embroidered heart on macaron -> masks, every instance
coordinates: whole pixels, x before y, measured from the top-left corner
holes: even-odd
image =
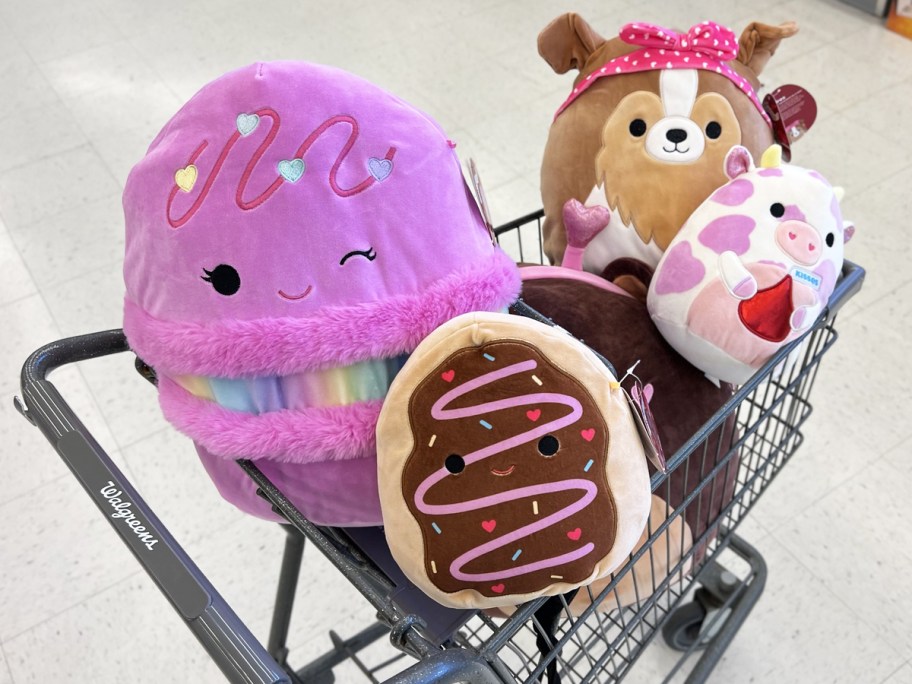
[[[236,119],[236,126],[239,133],[243,136],[247,136],[257,128],[259,123],[259,116],[255,114],[240,113]]]
[[[371,175],[379,182],[383,181],[391,174],[393,167],[392,161],[385,159],[380,159],[371,157],[368,162],[368,168]]]
[[[305,171],[305,164],[303,159],[297,158],[287,160],[281,160],[277,166],[277,170],[282,177],[289,182],[294,183],[302,177]]]
[[[198,171],[196,166],[190,163],[189,165],[175,172],[175,182],[180,189],[185,192],[190,192],[195,185],[198,175]]]

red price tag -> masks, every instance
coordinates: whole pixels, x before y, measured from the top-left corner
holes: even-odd
[[[789,161],[791,157],[791,145],[800,138],[811,128],[817,117],[817,107],[816,102],[809,92],[797,85],[784,85],[764,96],[763,105],[772,120],[774,137],[776,142],[782,146],[784,160]]]

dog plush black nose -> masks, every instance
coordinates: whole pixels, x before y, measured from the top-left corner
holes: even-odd
[[[682,129],[671,129],[666,132],[666,138],[671,142],[676,144],[682,142],[687,139],[687,132]]]

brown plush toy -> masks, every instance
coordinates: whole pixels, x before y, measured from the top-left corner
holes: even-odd
[[[592,274],[563,267],[531,266],[521,269],[523,281],[522,300],[611,361],[621,377],[631,365],[643,385],[653,389],[650,405],[665,453],[670,459],[703,424],[713,416],[732,395],[730,385],[716,386],[674,351],[652,323],[645,305],[616,286]],[[663,534],[651,542],[652,552],[643,555],[599,609],[608,611],[634,603],[649,592],[646,588],[661,580],[707,531],[733,496],[739,461],[736,455],[713,476],[713,471],[735,441],[734,419],[729,418],[683,463],[669,474],[669,479],[654,492],[648,530],[657,530],[672,510],[680,506],[705,478],[711,478],[681,516],[675,517]],[[589,591],[580,591],[570,607],[578,614],[591,604]],[[711,531],[694,550],[692,560],[699,563],[705,552],[705,544],[715,533]],[[610,577],[595,581],[590,587],[591,595],[597,595],[610,581]],[[645,532],[636,549],[647,543]],[[685,573],[691,568],[688,561],[681,569]],[[644,273],[648,285],[651,274]]]
[[[610,209],[610,223],[586,245],[583,261],[587,270],[600,274],[615,259],[633,258],[653,267],[687,217],[714,190],[726,182],[722,162],[730,147],[740,144],[757,156],[773,142],[769,121],[756,94],[760,86],[758,77],[782,39],[796,34],[797,26],[790,22],[775,27],[751,22],[738,40],[731,30],[711,22],[696,24],[686,34],[645,23],[628,24],[610,41],[600,36],[579,16],[570,12],[552,21],[538,37],[539,53],[557,73],[580,70],[572,91],[555,116],[545,150],[541,173],[541,190],[546,217],[544,224],[545,253],[554,264],[561,264],[568,243],[561,212],[568,200],[575,199],[588,205],[603,205]],[[645,298],[645,289],[629,279],[619,285]]]

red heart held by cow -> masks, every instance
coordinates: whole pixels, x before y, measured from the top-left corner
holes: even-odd
[[[535,409],[533,410],[529,410],[525,413],[528,419],[534,422],[538,420],[541,414],[541,409]]]
[[[489,533],[493,532],[496,526],[496,520],[484,520],[481,524],[485,531]]]
[[[580,539],[581,535],[581,528],[576,528],[567,532],[567,535],[571,540],[576,541]]]
[[[505,586],[503,583],[499,583],[490,587],[492,592],[493,592],[497,594],[502,594],[505,590]]]
[[[587,429],[581,430],[580,434],[585,441],[590,442],[594,439],[595,433],[595,428],[589,428]]]
[[[453,381],[455,375],[455,371],[451,369],[442,373],[441,374],[441,378],[448,383]]]

